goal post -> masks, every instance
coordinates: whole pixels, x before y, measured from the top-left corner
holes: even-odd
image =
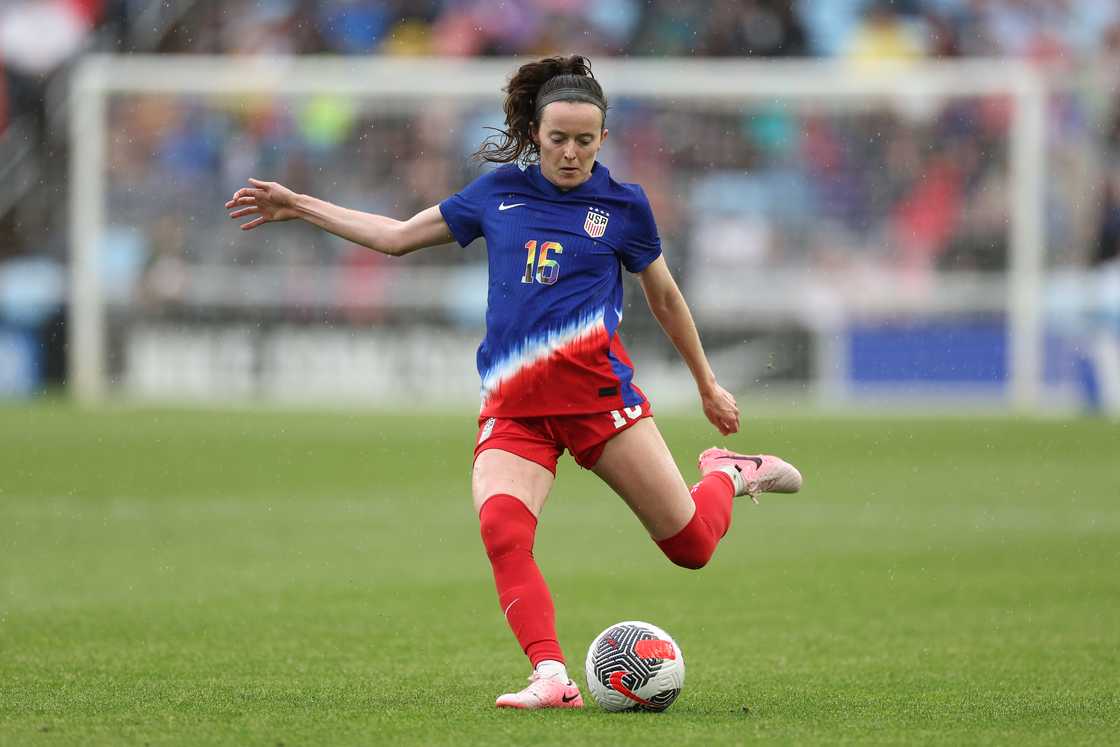
[[[942,100],[976,97],[1004,97],[1010,102],[1007,134],[1008,208],[1006,293],[995,305],[1007,311],[1007,378],[1004,402],[1023,412],[1038,409],[1042,390],[1044,324],[1042,306],[1045,264],[1046,126],[1046,77],[1030,65],[1010,60],[973,60],[867,67],[831,61],[652,60],[607,59],[595,62],[595,72],[611,99],[658,103],[662,107],[718,112],[769,104],[830,109],[921,108]],[[71,79],[71,158],[70,213],[71,260],[69,369],[71,390],[80,402],[96,403],[112,395],[108,357],[107,303],[99,254],[105,240],[108,142],[113,135],[109,101],[116,96],[230,98],[332,96],[368,102],[374,107],[410,109],[433,99],[500,105],[500,88],[520,61],[509,59],[304,58],[92,55],[81,60]],[[784,307],[780,297],[768,308],[737,300],[760,319],[800,317],[802,309]],[[881,315],[914,310],[912,299],[887,293],[873,305]],[[818,355],[836,346],[825,337],[835,332],[825,325],[816,331]],[[993,289],[981,290],[979,307],[991,306]],[[818,377],[818,391],[827,393],[831,388]]]

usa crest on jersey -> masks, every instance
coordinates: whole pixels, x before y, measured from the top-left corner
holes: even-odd
[[[590,207],[587,214],[584,225],[585,232],[592,238],[598,238],[603,236],[605,232],[609,218],[609,213],[600,209],[594,207]]]

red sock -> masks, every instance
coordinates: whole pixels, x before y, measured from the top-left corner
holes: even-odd
[[[532,555],[537,519],[523,502],[510,495],[498,494],[486,499],[480,511],[480,524],[482,539],[492,566],[500,605],[515,636],[534,667],[542,660],[564,661],[555,630],[555,611],[549,590]]]
[[[676,534],[657,543],[664,553],[672,562],[685,568],[698,569],[707,564],[720,540],[727,532],[731,524],[732,504],[735,492],[734,484],[729,476],[719,471],[708,474],[690,490],[696,507],[694,515],[687,525]]]

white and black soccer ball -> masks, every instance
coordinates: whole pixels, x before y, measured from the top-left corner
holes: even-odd
[[[639,710],[644,711],[663,711],[676,700],[684,683],[685,665],[681,649],[667,633],[654,625],[638,621],[625,621],[611,626],[602,632],[590,645],[585,664],[586,679],[590,693],[596,702],[607,711]]]

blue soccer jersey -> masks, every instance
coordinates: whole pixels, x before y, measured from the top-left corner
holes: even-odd
[[[661,254],[660,242],[649,202],[639,185],[616,183],[603,165],[596,163],[587,182],[565,192],[548,181],[535,164],[524,168],[508,164],[482,176],[438,206],[456,241],[464,247],[482,235],[487,241],[489,272],[486,336],[476,355],[482,383],[482,416],[523,417],[601,412],[639,404],[645,397],[633,383],[633,366],[617,335],[623,308],[622,268],[639,273]]]

